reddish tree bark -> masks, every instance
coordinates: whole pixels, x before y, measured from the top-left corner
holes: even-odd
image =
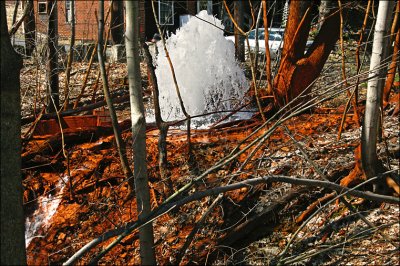
[[[397,66],[398,64],[398,57],[400,42],[400,27],[398,27],[395,40],[393,53],[392,56],[392,60],[388,71],[384,89],[383,96],[383,100],[385,104],[388,102],[390,93],[393,85]]]
[[[284,105],[304,91],[319,75],[330,53],[339,37],[340,25],[340,16],[336,8],[329,13],[313,43],[305,55],[304,53],[312,18],[311,9],[314,2],[306,1],[290,1],[289,16],[285,33],[282,55],[282,60],[277,74],[274,81],[274,90],[280,107]]]

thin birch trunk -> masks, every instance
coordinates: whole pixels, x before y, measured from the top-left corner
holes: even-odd
[[[380,1],[379,4],[377,18],[375,27],[372,54],[370,64],[370,70],[368,86],[364,121],[362,129],[361,143],[362,157],[362,166],[367,178],[371,178],[374,177],[382,171],[382,164],[378,159],[376,147],[379,133],[383,90],[386,68],[381,67],[382,61],[386,59],[387,53],[389,46],[389,35],[391,18],[394,2],[390,1]],[[383,180],[379,180],[374,186],[374,191],[385,191],[385,186]]]
[[[136,1],[125,1],[126,9],[126,29],[125,38],[127,61],[129,86],[131,113],[134,160],[134,165],[135,187],[136,191],[138,219],[140,220],[147,216],[151,211],[149,190],[148,183],[146,155],[146,126],[142,93],[139,57],[139,3]],[[149,223],[139,229],[140,251],[141,265],[156,265],[154,249],[154,240],[152,223]]]

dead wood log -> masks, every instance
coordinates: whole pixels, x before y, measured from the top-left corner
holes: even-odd
[[[92,127],[88,128],[82,128],[78,131],[76,130],[66,129],[63,131],[64,135],[64,141],[66,145],[86,142],[98,137],[112,133],[111,128],[97,127]],[[21,155],[22,165],[25,168],[26,163],[32,159],[37,155],[42,154],[54,154],[58,152],[62,147],[62,140],[61,142],[62,134],[58,133],[52,136],[43,143],[37,146],[32,147],[31,149],[25,152]]]
[[[106,105],[107,104],[105,100],[98,102],[84,106],[74,109],[66,110],[59,113],[60,117],[71,115],[73,115],[87,111],[90,111],[95,109]],[[113,103],[116,104],[127,102],[129,101],[129,95],[125,95],[111,99]],[[27,117],[23,117],[21,120],[21,126],[25,125],[34,121],[35,121],[35,116],[31,116]],[[46,114],[43,114],[43,115],[41,119],[43,120],[57,118],[57,114],[55,113],[50,113]]]

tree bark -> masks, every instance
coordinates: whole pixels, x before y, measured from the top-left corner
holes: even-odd
[[[291,1],[288,20],[284,38],[284,44],[282,54],[282,59],[276,76],[274,80],[274,88],[279,106],[283,106],[308,88],[311,83],[318,77],[330,53],[339,37],[340,23],[340,16],[336,8],[331,11],[328,17],[324,22],[313,43],[305,55],[306,43],[310,29],[312,17],[311,10],[313,3],[308,1]],[[307,101],[306,97],[301,101]]]
[[[20,154],[21,150],[20,127],[20,81],[19,77],[22,66],[22,60],[15,52],[11,44],[8,33],[7,26],[5,2],[1,0],[0,5],[0,35],[1,55],[0,59],[1,81],[0,99],[1,115],[1,199],[1,265],[26,265],[24,216],[22,199],[23,195],[22,189],[21,166],[21,159]]]
[[[395,38],[394,42],[394,46],[392,55],[392,59],[387,75],[384,89],[383,100],[385,103],[389,100],[389,96],[392,88],[395,77],[396,69],[398,65],[399,52],[400,40],[400,29],[398,20],[399,20],[398,16],[400,7],[400,1],[397,1],[395,17],[392,25],[390,37],[390,42],[392,42],[393,38]]]
[[[367,96],[364,121],[362,129],[361,143],[362,165],[364,171],[368,179],[376,176],[383,171],[383,166],[380,160],[378,159],[376,147],[379,133],[383,91],[385,73],[386,69],[381,67],[381,63],[387,56],[389,45],[389,36],[391,16],[393,10],[394,2],[390,1],[380,1],[379,4],[377,17],[374,34],[372,53],[370,64],[370,71],[367,92]],[[374,191],[384,193],[386,189],[386,187],[382,179],[374,184]]]
[[[24,24],[25,44],[25,53],[27,56],[31,56],[36,46],[36,30],[35,17],[33,0],[27,0],[27,4],[30,8],[27,15],[24,19]]]
[[[124,6],[123,1],[112,1],[111,14],[111,21],[110,25],[111,29],[111,35],[113,43],[114,44],[122,44],[124,40],[124,14],[123,16]]]
[[[58,45],[58,27],[57,8],[57,4],[56,0],[48,0],[48,23],[47,52],[47,96],[46,103],[47,107],[46,109],[48,113],[55,112],[59,107],[59,87],[58,64],[58,55],[57,51]]]
[[[234,26],[235,42],[235,53],[236,57],[240,62],[244,62],[245,60],[245,38],[240,32],[240,30],[235,27]],[[234,18],[238,25],[243,31],[244,29],[243,25],[244,27],[243,10],[243,2],[241,1],[234,1]]]
[[[134,165],[135,187],[136,191],[138,219],[140,220],[147,216],[151,211],[150,198],[148,183],[146,155],[146,125],[144,111],[144,106],[142,96],[141,77],[140,73],[139,42],[139,3],[136,1],[125,1],[126,7],[126,21],[127,21],[125,37],[129,85],[131,113],[134,160]],[[141,265],[156,265],[156,260],[154,250],[154,239],[152,222],[139,229],[140,251]]]

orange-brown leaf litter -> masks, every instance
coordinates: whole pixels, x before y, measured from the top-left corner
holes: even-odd
[[[99,136],[93,133],[91,138],[82,137],[83,142],[74,140],[66,145],[69,158],[69,172],[73,192],[71,196],[69,182],[66,182],[61,202],[47,229],[39,231],[27,248],[28,265],[61,264],[88,242],[106,232],[137,218],[135,199],[124,202],[128,189],[121,170],[118,155],[113,143],[113,136]],[[37,206],[37,199],[41,196],[54,193],[53,188],[61,176],[68,176],[67,163],[59,145],[55,149],[47,148],[42,154],[38,148],[46,141],[35,137],[25,146],[24,155],[29,159],[22,162],[26,167],[23,171],[24,198],[26,215],[29,216]],[[161,216],[154,221],[155,246],[158,264],[173,263],[175,257],[193,228],[214,198],[206,197],[199,201],[189,203],[179,209]],[[254,131],[255,127],[234,127],[211,130],[193,130],[192,141],[197,171],[203,172],[232,151],[238,143]],[[219,240],[225,235],[227,231],[218,231],[222,225],[227,223],[227,210],[220,207],[214,208],[206,220],[204,227],[197,233],[184,258],[183,263],[205,262],[206,258],[215,248]],[[171,179],[175,189],[181,187],[194,177],[188,164],[186,133],[172,128],[167,139],[168,157],[168,175]],[[341,114],[304,114],[291,119],[285,124],[294,134],[295,138],[304,141],[306,145],[313,146],[312,139],[317,139],[320,132],[335,131],[341,118]],[[158,164],[158,130],[151,129],[147,133],[147,152],[152,208],[156,207],[169,196],[166,181],[160,179]],[[107,254],[100,263],[118,265],[139,264],[138,233],[135,231]],[[224,184],[246,159],[251,149],[236,160],[207,176],[197,187],[200,190]],[[266,152],[288,152],[291,148],[290,139],[283,128],[279,127],[257,152],[253,158],[260,158]],[[239,181],[247,178],[252,175],[275,174],[290,174],[291,167],[276,167],[271,171],[257,167],[258,160],[252,159],[241,173],[234,176],[234,180]],[[255,196],[265,185],[251,190],[246,188],[226,193],[227,202],[224,206],[231,209],[250,195]],[[124,131],[123,136],[129,148],[132,143],[130,131]],[[113,240],[111,238],[94,249],[96,253]],[[80,264],[88,263],[94,251],[80,260]],[[349,117],[346,124],[348,128],[355,125]],[[266,126],[256,136],[262,135],[269,126]],[[128,158],[132,158],[131,149],[128,149]],[[251,141],[254,137],[240,145],[242,147]],[[35,153],[33,157],[27,157],[30,152]]]

